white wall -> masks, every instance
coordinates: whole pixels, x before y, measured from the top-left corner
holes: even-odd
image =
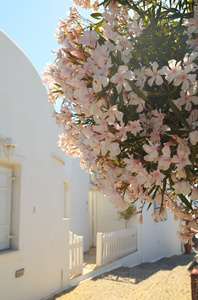
[[[169,257],[173,255],[180,254],[182,253],[181,243],[178,238],[176,234],[178,228],[179,222],[174,221],[174,217],[172,213],[168,212],[167,220],[159,222],[155,222],[151,217],[152,209],[153,211],[153,205],[148,211],[144,210],[143,219],[143,225],[140,225],[140,244],[142,248],[141,250],[142,256],[142,262],[150,262],[155,261],[163,257]]]
[[[115,208],[113,204],[109,201],[108,197],[104,196],[102,192],[98,192],[97,195],[97,208],[96,206],[97,214],[97,231],[100,232],[107,232],[120,230],[125,229],[125,220],[121,219],[119,219],[119,217],[118,213],[119,209]],[[127,225],[127,229],[128,228],[136,227],[136,217],[132,217],[129,221]]]
[[[38,300],[67,286],[69,281],[68,276],[68,233],[69,225],[68,220],[63,221],[64,201],[64,165],[50,156],[52,152],[64,161],[64,156],[57,147],[58,131],[51,116],[52,112],[47,100],[47,94],[39,76],[30,62],[24,54],[4,33],[0,31],[0,91],[1,95],[0,104],[0,136],[12,137],[18,146],[12,159],[8,162],[5,158],[2,147],[0,151],[0,166],[12,168],[14,173],[18,178],[17,182],[13,184],[13,196],[14,200],[12,214],[12,234],[17,236],[13,242],[11,251],[1,251],[0,256],[0,299],[7,300]],[[15,279],[15,271],[24,267],[24,276]]]

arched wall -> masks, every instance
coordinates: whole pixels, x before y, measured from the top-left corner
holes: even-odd
[[[57,143],[59,131],[52,118],[52,111],[48,103],[46,91],[38,74],[27,57],[1,30],[0,33],[0,133],[1,137],[12,137],[17,145],[14,155],[10,161],[5,158],[3,148],[0,149],[0,166],[13,169],[13,175],[18,179],[12,183],[13,188],[11,232],[15,237],[11,243],[10,249],[0,252],[0,280],[1,284],[0,299],[9,300],[38,300],[55,292],[68,285],[68,235],[69,225],[68,220],[63,221],[64,199],[64,164],[53,158],[52,153],[63,161],[65,157],[57,147]],[[22,277],[16,277],[16,271],[24,269]]]

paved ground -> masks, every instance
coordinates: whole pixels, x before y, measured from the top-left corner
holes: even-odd
[[[47,300],[128,300],[148,300],[152,299],[159,300],[191,300],[191,280],[189,271],[187,270],[195,255],[193,254],[185,254],[162,259],[154,263],[144,263],[132,268],[122,267],[103,274],[95,278],[86,281]]]

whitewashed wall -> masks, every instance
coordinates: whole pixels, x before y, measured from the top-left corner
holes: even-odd
[[[119,209],[115,208],[113,204],[109,201],[107,197],[102,194],[102,192],[98,193],[97,205],[96,210],[97,208],[97,231],[100,232],[107,232],[120,230],[125,229],[125,220],[121,219],[119,219],[119,217],[118,213]],[[136,217],[132,217],[128,222],[127,225],[128,228],[136,227]]]
[[[1,147],[0,152],[0,165],[13,169],[13,175],[18,177],[17,183],[13,183],[13,188],[12,233],[16,238],[12,242],[10,251],[0,251],[0,299],[5,300],[38,300],[68,286],[68,235],[69,225],[68,220],[63,220],[64,202],[64,165],[51,157],[51,152],[64,160],[64,156],[57,146],[58,129],[51,118],[52,112],[47,100],[47,94],[39,76],[26,56],[4,33],[0,31],[0,131],[0,136],[11,136],[18,146],[12,159],[7,161]],[[24,276],[15,279],[15,271],[24,268]]]
[[[178,238],[176,233],[178,230],[179,221],[174,221],[174,217],[172,213],[168,212],[167,220],[160,222],[156,222],[151,218],[151,214],[153,210],[153,206],[147,211],[145,210],[143,217],[143,225],[140,226],[140,241],[142,257],[142,261],[146,262],[150,262],[155,261],[163,257],[169,257],[173,255],[180,254],[182,253],[182,248],[181,243]]]

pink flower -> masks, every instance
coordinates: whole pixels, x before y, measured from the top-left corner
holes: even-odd
[[[161,221],[160,214],[159,216],[159,212],[155,212],[151,214],[151,218],[154,220],[157,220],[159,223]]]
[[[194,18],[187,19],[184,23],[184,25],[188,27],[187,32],[189,36],[190,34],[190,37],[193,32],[197,33],[198,31],[198,11],[196,10],[195,9]]]
[[[143,86],[146,80],[145,67],[145,65],[143,68],[141,64],[141,69],[138,69],[134,70],[134,74],[135,72],[137,82],[136,83],[137,86]]]
[[[177,175],[179,179],[185,178],[183,179],[187,178],[186,172],[184,168],[180,169],[182,170],[178,169],[177,170]]]
[[[125,126],[124,121],[123,123],[121,120],[120,125],[119,124],[115,124],[114,127],[118,132],[116,133],[116,137],[120,138],[121,141],[123,141],[127,139],[127,135],[126,134],[127,130],[127,126]]]
[[[191,144],[194,145],[196,145],[198,141],[198,131],[196,130],[197,131],[192,131],[189,135]]]
[[[136,19],[130,24],[130,22],[128,26],[129,33],[133,35],[135,37],[139,36],[137,37],[139,37],[142,31],[142,30],[147,29],[143,26],[143,22],[142,20],[138,23]]]
[[[94,119],[98,124],[99,125],[94,125],[93,128],[94,131],[99,132],[104,132],[108,130],[107,123],[105,119],[102,119],[102,120],[98,118],[94,118]]]
[[[145,168],[142,168],[141,170],[137,172],[136,178],[139,185],[141,185],[147,183],[151,178],[151,177],[148,173]],[[150,185],[151,187],[151,184]]]
[[[106,120],[109,124],[113,124],[117,118],[118,121],[123,121],[122,118],[123,118],[123,114],[122,112],[118,110],[117,105],[113,105],[115,106],[111,106],[107,112],[105,112],[105,116],[107,117]]]
[[[192,129],[195,129],[198,124],[198,109],[193,109],[190,114],[189,118],[185,120],[189,121],[188,122],[188,125],[189,123],[192,127]]]
[[[187,74],[192,71],[193,71],[193,69],[192,65],[187,65],[189,66],[186,66],[184,70],[183,69],[180,75],[175,78],[173,84],[176,86],[180,86],[178,85],[182,84],[181,89],[184,90],[188,90],[191,82],[194,82],[196,79],[196,74]]]
[[[112,82],[118,85],[116,86],[118,93],[120,93],[122,89],[122,86],[124,86],[127,91],[131,90],[130,86],[129,85],[126,81],[125,79],[131,80],[135,79],[135,77],[134,73],[130,70],[128,70],[128,67],[124,65],[120,66],[119,67],[117,73],[112,76],[110,80]]]
[[[84,31],[83,35],[84,36],[78,39],[78,43],[81,44],[91,47],[93,47],[97,44],[96,43],[99,38],[97,35],[96,31],[92,30],[94,31]]]
[[[123,160],[126,165],[126,170],[131,171],[132,168],[137,164],[137,160],[135,159],[134,158],[133,153],[132,155],[128,155],[129,158],[124,158]]]
[[[111,144],[106,147],[106,148],[109,152],[109,154],[110,158],[114,158],[119,154],[120,154],[121,151],[120,150],[119,144],[117,143],[111,143]]]
[[[128,202],[128,203],[132,203],[136,201],[136,197],[134,193],[132,192],[127,192],[129,193],[125,193],[124,198],[124,200]]]
[[[98,93],[98,92],[102,91],[102,88],[107,86],[107,85],[109,81],[108,77],[103,76],[99,75],[95,75],[93,79],[93,89],[94,93]]]
[[[148,81],[149,86],[152,86],[155,80],[156,85],[161,85],[163,82],[163,80],[161,76],[159,75],[162,74],[162,70],[157,70],[158,66],[159,66],[157,62],[153,62],[153,64],[152,69],[154,70],[148,69],[145,70],[145,74],[148,76],[152,76],[151,77]]]
[[[98,142],[100,141],[95,140],[91,145],[92,150],[93,148],[93,152],[95,155],[99,155],[101,151],[101,153],[104,157],[105,156],[108,150],[107,147],[106,142],[104,141]]]
[[[163,123],[163,121],[165,114],[161,112],[161,108],[159,111],[159,112],[156,110],[152,111],[153,116],[150,120],[150,121],[153,125],[153,126],[156,131],[160,131],[159,130]]]
[[[194,186],[192,192],[191,196],[191,200],[194,201],[198,200],[198,188]]]
[[[189,157],[189,153],[186,153],[182,151],[177,150],[177,155],[174,155],[172,159],[173,164],[174,163],[178,165],[177,166],[178,170],[180,170],[186,166],[189,165],[191,165],[191,163],[188,157]]]
[[[139,132],[143,129],[140,124],[140,121],[138,120],[136,121],[129,121],[129,125],[127,127],[127,131],[128,131],[135,135],[136,136],[138,132]]]
[[[160,140],[160,132],[155,130],[155,128],[150,134],[150,138],[151,142],[161,141]]]
[[[164,171],[169,169],[171,163],[171,159],[166,157],[167,156],[161,156],[158,163],[158,166],[160,170],[164,170]]]
[[[176,185],[171,186],[174,188],[175,192],[175,194],[180,194],[184,193],[185,195],[189,195],[191,191],[191,185],[187,182],[183,180],[184,181],[180,181],[176,183],[174,184]]]
[[[107,46],[103,45],[100,46],[98,43],[97,46],[94,50],[91,50],[91,55],[95,63],[96,64],[100,67],[98,68],[103,68],[105,65],[108,60],[108,67],[109,69],[112,65],[111,62],[111,58],[109,56],[109,51]]]
[[[161,170],[156,170],[150,173],[152,177],[153,183],[154,181],[156,185],[161,185],[163,180],[165,177],[166,176],[159,171]]]
[[[165,145],[162,149],[162,153],[167,157],[170,157],[171,153],[170,146],[166,144]]]
[[[189,55],[190,54],[185,54],[183,61],[185,65],[191,65],[195,68],[198,66],[194,63],[192,62],[197,58],[198,54],[197,52],[193,52]]]
[[[149,144],[151,145],[144,144],[143,147],[144,151],[149,154],[145,156],[144,155],[144,159],[147,161],[152,161],[157,158],[158,158],[158,153],[157,148],[159,145],[160,144],[155,144],[155,145],[151,142],[149,140]]]
[[[178,104],[179,106],[184,105],[185,105],[185,109],[186,111],[190,111],[192,108],[192,103],[195,103],[193,104],[198,105],[198,97],[196,96],[191,96],[188,90],[187,92],[186,92],[182,90],[180,93],[180,97],[181,96],[178,100]]]
[[[165,65],[162,69],[163,74],[167,76],[165,76],[166,79],[169,83],[173,81],[177,76],[181,74],[182,71],[181,66],[181,61],[179,61],[176,65],[176,60],[173,59],[168,61],[169,67],[169,68],[166,66]]]
[[[128,96],[130,100],[129,99],[129,104],[133,105],[137,105],[137,111],[138,113],[142,111],[143,110],[145,105],[145,101],[141,98],[135,93],[131,92]]]

